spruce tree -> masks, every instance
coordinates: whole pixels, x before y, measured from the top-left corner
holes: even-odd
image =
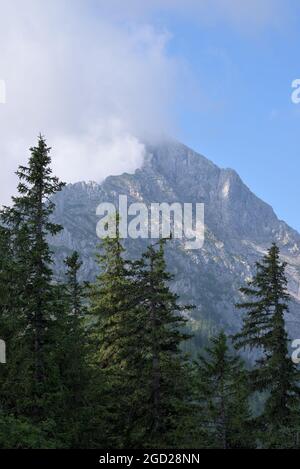
[[[95,346],[94,365],[101,369],[102,382],[101,395],[107,421],[105,438],[109,445],[120,447],[141,447],[175,445],[180,437],[178,429],[187,412],[189,380],[186,362],[179,346],[189,337],[182,330],[186,322],[181,313],[191,308],[178,305],[178,296],[171,292],[169,285],[172,277],[166,270],[164,255],[164,240],[160,243],[158,249],[151,245],[142,258],[134,262],[124,259],[125,252],[117,232],[117,237],[104,239],[102,243],[102,252],[98,257],[100,272],[90,292],[90,311],[94,319],[93,336]],[[103,388],[103,379],[106,383]]]
[[[67,278],[67,283],[66,285],[70,308],[70,313],[73,317],[78,318],[82,317],[86,312],[85,300],[87,287],[87,284],[80,284],[78,277],[79,271],[82,265],[78,251],[74,251],[72,255],[66,258],[64,262],[67,268],[66,276]]]
[[[184,329],[187,319],[182,315],[193,307],[178,304],[178,296],[170,290],[170,283],[174,276],[167,272],[164,251],[166,240],[160,240],[157,246],[151,244],[140,260],[134,263],[135,279],[137,298],[135,310],[136,325],[135,342],[132,346],[134,360],[137,372],[137,384],[135,390],[136,403],[131,425],[131,435],[132,443],[147,446],[161,447],[165,445],[176,445],[175,439],[182,421],[189,411],[189,389],[190,381],[187,363],[181,349],[183,342],[189,338]]]
[[[100,248],[100,252],[97,257],[99,273],[94,284],[90,285],[89,293],[90,335],[90,342],[92,346],[90,359],[93,370],[93,382],[91,392],[93,399],[97,404],[91,424],[91,431],[98,432],[98,437],[95,441],[99,445],[112,447],[120,447],[124,446],[128,417],[131,413],[130,406],[130,399],[132,387],[128,365],[129,355],[129,348],[128,344],[131,340],[132,335],[130,329],[132,323],[130,319],[130,303],[132,299],[132,290],[124,254],[124,250],[117,230],[116,236],[103,239]],[[119,223],[118,216],[116,221],[117,227]]]
[[[244,365],[240,357],[234,355],[230,352],[226,335],[222,331],[219,335],[211,339],[211,346],[206,349],[206,355],[199,355],[199,359],[196,363],[196,397],[198,404],[198,417],[200,433],[204,434],[206,438],[205,446],[224,449],[243,448],[253,447],[253,439],[250,429],[250,419],[251,417],[249,403],[249,385]]]
[[[90,313],[96,322],[94,330],[99,344],[99,359],[103,368],[112,366],[121,362],[124,357],[122,355],[122,342],[127,339],[124,335],[124,329],[125,325],[124,320],[128,310],[128,305],[127,296],[129,283],[128,280],[128,274],[124,257],[124,250],[117,230],[117,237],[108,237],[102,240],[100,247],[100,253],[96,255],[100,273],[96,278],[96,282],[90,286],[89,299],[90,297]]]
[[[58,327],[57,323],[60,313],[60,300],[57,296],[57,291],[52,285],[53,278],[51,266],[52,260],[52,254],[48,242],[48,238],[55,235],[63,228],[59,225],[52,223],[51,216],[54,210],[54,204],[51,198],[54,194],[62,189],[64,185],[57,178],[52,176],[50,150],[47,146],[44,138],[40,136],[36,147],[31,148],[31,155],[27,166],[20,166],[16,174],[19,178],[18,195],[12,198],[12,207],[4,207],[1,213],[1,224],[9,230],[10,234],[16,276],[13,284],[17,294],[19,304],[12,311],[14,325],[11,333],[14,338],[8,345],[8,352],[17,368],[10,366],[10,388],[15,390],[10,394],[11,403],[14,407],[15,412],[23,412],[34,417],[39,420],[43,418],[51,418],[51,413],[46,410],[58,398],[59,388],[51,395],[51,388],[58,379],[55,351],[56,338]]]
[[[6,342],[10,339],[10,332],[14,329],[13,318],[14,314],[13,313],[16,309],[16,307],[19,303],[18,291],[16,287],[16,283],[17,267],[15,263],[13,254],[11,233],[6,227],[0,226],[0,338]]]
[[[67,436],[68,444],[72,447],[81,447],[87,442],[83,437],[85,429],[88,424],[89,409],[94,405],[89,402],[88,389],[90,384],[91,374],[90,367],[88,361],[88,350],[86,327],[86,316],[87,310],[86,301],[87,285],[80,283],[78,277],[79,271],[82,265],[78,252],[75,251],[73,254],[65,259],[66,271],[66,285],[57,286],[59,290],[64,287],[65,298],[59,291],[58,295],[64,298],[63,305],[65,309],[65,313],[60,321],[60,334],[58,338],[60,352],[58,360],[61,380],[65,390],[64,392],[65,398],[60,420],[61,431]]]
[[[13,352],[18,345],[18,338],[15,332],[23,326],[22,316],[20,313],[20,291],[17,276],[17,267],[14,260],[11,235],[9,231],[6,227],[1,226],[0,229],[0,338],[5,341],[6,347],[6,358],[9,363],[9,367],[6,365],[0,365],[0,411],[4,412],[9,410],[10,395],[10,391],[7,385],[8,376],[12,373],[15,368],[14,357],[17,355]]]
[[[286,263],[280,261],[280,253],[277,245],[273,244],[261,261],[256,263],[256,274],[246,287],[241,288],[242,293],[248,300],[237,305],[238,308],[246,311],[241,332],[236,335],[234,339],[237,348],[243,348],[258,349],[259,357],[256,361],[256,365],[251,374],[254,391],[265,392],[267,396],[264,412],[260,419],[262,426],[270,431],[276,431],[285,426],[289,426],[293,420],[294,411],[299,405],[299,373],[289,354],[288,345],[289,341],[285,327],[285,315],[288,311],[290,296],[287,289],[287,280],[285,272]]]

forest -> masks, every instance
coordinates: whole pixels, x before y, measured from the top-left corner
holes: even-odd
[[[290,355],[289,338],[284,324],[291,299],[287,289],[286,264],[281,261],[279,249],[275,243],[255,266],[255,276],[245,285],[241,285],[241,302],[236,305],[236,314],[242,314],[243,322],[239,333],[229,337],[223,329],[210,339],[209,345],[191,356],[184,346],[191,338],[187,325],[193,304],[183,304],[171,288],[172,276],[167,267],[164,252],[166,243],[172,243],[172,237],[150,244],[140,257],[133,260],[128,258],[118,231],[114,238],[107,237],[99,243],[97,257],[98,273],[94,282],[80,282],[78,274],[82,264],[79,251],[65,258],[65,279],[61,282],[55,280],[52,253],[49,240],[64,228],[52,222],[54,208],[53,197],[65,184],[52,174],[50,149],[41,135],[36,146],[31,149],[27,166],[19,166],[17,195],[12,198],[12,205],[2,208],[0,215],[0,336],[7,346],[7,364],[0,364],[0,447],[26,449],[83,448],[186,448],[225,449],[300,448],[300,374]],[[245,360],[245,351],[253,357],[253,361]]]

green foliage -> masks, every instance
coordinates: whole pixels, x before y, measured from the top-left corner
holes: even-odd
[[[49,150],[44,139],[40,136],[37,147],[32,148],[28,166],[20,166],[17,172],[19,179],[18,196],[13,198],[13,206],[2,209],[1,218],[2,222],[10,232],[12,259],[8,268],[10,276],[16,274],[13,293],[18,298],[9,314],[15,313],[10,323],[10,335],[9,348],[10,366],[6,381],[3,388],[8,400],[7,404],[17,411],[41,419],[47,412],[47,407],[55,404],[49,392],[52,386],[59,390],[57,379],[55,352],[53,348],[54,337],[57,331],[56,319],[59,313],[59,300],[56,289],[52,287],[51,253],[48,243],[47,237],[58,233],[63,228],[51,222],[50,218],[55,206],[48,198],[63,188],[63,184],[51,175]],[[55,397],[56,402],[61,392],[57,391]]]
[[[54,210],[54,205],[49,198],[64,186],[51,174],[49,149],[44,139],[40,136],[37,147],[31,149],[28,167],[21,166],[17,172],[19,179],[18,196],[12,198],[12,207],[5,207],[1,213],[2,226],[0,235],[2,256],[0,275],[1,312],[0,323],[4,331],[7,347],[7,358],[9,365],[1,368],[0,390],[1,408],[19,423],[32,421],[32,426],[56,418],[64,400],[64,395],[58,363],[58,357],[60,353],[60,345],[58,339],[64,314],[62,289],[52,283],[52,255],[48,243],[48,237],[56,234],[63,228],[51,222],[51,216]],[[9,287],[4,284],[9,281]]]
[[[54,207],[52,196],[64,186],[52,174],[50,152],[43,137],[39,137],[37,146],[32,148],[28,165],[18,168],[18,196],[13,198],[11,207],[4,207],[0,214],[0,332],[7,345],[7,365],[0,365],[0,448],[249,448],[257,446],[271,448],[299,448],[300,422],[298,372],[288,355],[288,341],[284,320],[289,301],[284,263],[280,262],[278,249],[275,244],[257,266],[257,274],[248,286],[241,289],[246,299],[238,307],[246,311],[242,329],[234,338],[236,348],[251,347],[260,353],[253,370],[247,371],[241,358],[232,353],[226,336],[223,332],[213,338],[205,349],[208,340],[202,336],[190,341],[196,327],[187,319],[192,306],[183,304],[170,287],[173,277],[168,271],[165,260],[166,239],[150,245],[141,256],[129,261],[119,236],[103,239],[98,257],[99,273],[93,285],[81,284],[78,279],[81,262],[79,253],[75,252],[65,259],[66,277],[64,282],[54,282],[52,267],[53,254],[49,246],[49,239],[64,229],[51,221]],[[204,350],[195,362],[184,352]],[[201,330],[211,328],[210,324],[202,318]],[[250,411],[250,403],[255,412],[253,418]],[[213,279],[206,279],[205,287]]]
[[[206,355],[199,356],[199,360],[196,364],[196,396],[199,407],[199,418],[201,421],[204,434],[206,429],[206,447],[229,449],[238,448],[248,448],[254,446],[253,437],[250,430],[250,421],[251,417],[249,403],[250,392],[247,374],[242,361],[239,357],[231,354],[228,347],[226,335],[222,332],[211,340],[211,346],[206,349]]]
[[[247,311],[241,332],[234,337],[237,348],[249,347],[258,350],[260,354],[255,367],[251,373],[252,390],[267,393],[267,397],[262,415],[258,419],[257,424],[264,434],[272,434],[271,441],[279,439],[274,435],[278,429],[281,434],[283,427],[291,427],[295,419],[295,409],[299,408],[300,400],[299,373],[288,352],[288,337],[285,328],[284,316],[288,311],[289,295],[287,291],[287,281],[285,273],[286,263],[280,263],[279,250],[274,243],[262,260],[256,264],[257,271],[255,277],[250,281],[248,286],[240,290],[248,300],[236,306]]]
[[[2,413],[0,415],[0,449],[54,449],[64,447],[63,442],[57,439],[55,422],[48,420],[42,422],[38,425],[31,422],[31,420],[23,417],[16,417],[12,415],[6,415]]]
[[[89,348],[87,342],[87,335],[85,327],[85,318],[87,310],[86,305],[86,285],[81,285],[78,280],[78,273],[81,267],[82,263],[77,252],[75,252],[70,256],[65,259],[67,281],[65,285],[58,285],[57,288],[63,290],[57,294],[62,298],[62,304],[61,306],[64,311],[59,321],[60,329],[56,338],[59,354],[56,362],[60,372],[60,379],[63,390],[64,400],[62,403],[63,407],[60,411],[59,430],[67,443],[73,447],[80,447],[82,443],[82,433],[87,423],[89,412],[88,390],[90,385],[91,375],[90,367],[88,362]]]
[[[124,251],[117,233],[117,238],[106,238],[102,244],[102,253],[98,257],[100,272],[95,284],[90,288],[90,311],[93,317],[92,338],[95,345],[94,366],[100,367],[112,397],[107,403],[112,427],[110,445],[137,447],[166,444],[172,444],[171,435],[179,421],[178,416],[184,406],[186,385],[185,361],[180,348],[181,342],[189,338],[182,330],[185,321],[180,312],[189,308],[177,305],[177,296],[171,292],[168,283],[173,278],[166,271],[162,241],[157,249],[152,245],[139,261],[126,261],[123,256]]]
[[[181,350],[181,344],[190,337],[184,331],[184,327],[187,321],[182,314],[190,310],[191,306],[178,304],[178,296],[170,290],[169,284],[173,277],[167,272],[164,255],[164,246],[167,240],[161,240],[157,246],[151,244],[140,260],[132,263],[134,290],[136,294],[135,319],[136,345],[131,348],[136,351],[131,357],[131,368],[137,372],[138,386],[136,386],[135,424],[138,428],[144,444],[148,446],[167,445],[173,445],[174,433],[184,415],[184,410],[187,411],[189,375],[186,365],[186,359]]]

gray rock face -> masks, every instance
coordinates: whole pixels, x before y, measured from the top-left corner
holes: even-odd
[[[73,250],[78,250],[81,254],[84,264],[81,272],[82,279],[91,280],[96,276],[95,256],[99,242],[96,233],[96,225],[99,219],[96,215],[96,207],[102,202],[113,202],[117,205],[119,194],[128,195],[128,202],[143,202],[147,204],[158,202],[205,203],[205,243],[201,250],[185,251],[182,240],[173,240],[167,249],[168,268],[175,274],[174,288],[180,295],[182,301],[196,304],[196,309],[190,315],[190,328],[200,337],[206,337],[223,327],[230,334],[238,329],[241,319],[241,313],[235,310],[234,304],[240,299],[238,289],[253,273],[253,266],[274,240],[279,245],[283,258],[288,264],[289,288],[293,298],[290,312],[287,317],[287,326],[292,337],[300,337],[300,235],[285,223],[277,218],[272,208],[254,195],[245,185],[236,172],[230,169],[221,169],[207,159],[178,142],[168,142],[158,146],[148,147],[144,165],[132,175],[126,174],[107,178],[102,184],[81,182],[69,185],[55,197],[56,208],[55,221],[64,225],[64,231],[52,241],[56,262],[56,271],[58,276],[63,276],[63,258]],[[145,240],[126,240],[125,244],[131,257],[138,256],[145,247]]]

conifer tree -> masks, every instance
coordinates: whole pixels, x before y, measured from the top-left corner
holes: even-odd
[[[108,237],[102,240],[101,247],[101,252],[97,255],[97,259],[100,272],[94,284],[90,286],[90,313],[96,321],[95,333],[98,337],[98,342],[100,346],[99,353],[99,358],[103,367],[110,367],[121,362],[124,357],[122,357],[122,341],[126,339],[124,336],[124,329],[125,325],[124,320],[128,310],[127,292],[128,288],[128,275],[126,267],[126,262],[123,256],[125,251],[123,247],[117,230],[116,237]]]
[[[31,148],[31,155],[27,166],[20,166],[17,172],[19,180],[17,196],[12,198],[12,206],[4,208],[1,213],[1,222],[10,232],[16,275],[14,285],[18,293],[19,304],[17,309],[12,311],[14,324],[13,336],[18,339],[8,344],[9,351],[14,342],[15,346],[13,353],[16,366],[19,362],[19,370],[10,367],[10,376],[16,383],[10,382],[10,387],[16,391],[14,406],[16,412],[25,412],[39,419],[45,417],[47,405],[58,396],[50,395],[50,383],[54,383],[58,378],[55,371],[55,345],[60,301],[52,284],[52,254],[48,244],[48,237],[58,233],[63,227],[51,222],[51,216],[54,210],[54,204],[51,200],[51,196],[62,189],[63,185],[57,178],[52,176],[50,165],[51,161],[50,150],[47,146],[44,138],[40,136],[36,147]],[[17,381],[22,383],[23,389],[15,386]]]
[[[90,384],[91,374],[88,359],[88,349],[86,327],[86,315],[87,311],[86,302],[86,293],[87,285],[79,282],[78,276],[82,263],[80,260],[78,252],[74,251],[73,254],[65,259],[65,264],[67,268],[66,275],[67,281],[65,285],[56,286],[59,289],[65,287],[65,298],[58,290],[58,295],[64,298],[64,303],[65,313],[60,321],[60,335],[58,339],[60,350],[61,352],[58,359],[61,379],[65,390],[64,408],[62,409],[60,421],[61,431],[66,433],[68,444],[72,447],[82,447],[85,441],[83,436],[87,422],[89,412],[89,408],[94,405],[89,402],[88,389]]]
[[[94,284],[90,285],[89,294],[89,313],[91,317],[90,340],[92,347],[91,363],[94,371],[93,378],[93,384],[91,392],[94,400],[98,402],[97,410],[94,414],[93,421],[94,428],[98,427],[98,445],[106,445],[116,447],[122,447],[124,443],[128,419],[131,412],[130,406],[132,387],[132,381],[129,375],[128,359],[130,359],[128,342],[130,342],[132,337],[130,328],[132,324],[130,316],[130,304],[132,300],[132,290],[124,254],[124,250],[119,235],[119,220],[117,215],[116,221],[117,229],[116,236],[103,239],[100,247],[101,251],[97,256],[98,264],[100,272]]]
[[[78,251],[74,251],[73,254],[65,259],[65,264],[67,268],[66,277],[67,275],[67,285],[66,283],[67,292],[71,309],[70,313],[76,318],[80,318],[85,314],[86,310],[84,303],[84,299],[86,295],[86,290],[87,284],[80,284],[78,278],[78,274],[80,269],[82,265]]]
[[[9,331],[13,328],[12,319],[12,311],[16,309],[16,304],[18,304],[18,292],[16,288],[16,267],[13,254],[11,235],[8,229],[0,225],[0,338],[8,343]]]
[[[141,259],[134,261],[124,260],[124,250],[117,231],[117,237],[104,239],[102,243],[103,253],[98,256],[100,272],[95,284],[91,286],[90,298],[91,302],[90,311],[97,319],[93,329],[97,345],[96,362],[100,365],[106,385],[106,390],[102,388],[102,400],[107,396],[109,388],[110,398],[106,400],[105,412],[111,426],[107,437],[110,443],[118,446],[133,447],[157,446],[165,444],[175,444],[175,439],[180,436],[176,431],[187,409],[189,379],[188,379],[186,362],[180,349],[181,343],[189,337],[182,330],[186,322],[181,313],[190,309],[177,303],[178,297],[171,292],[169,285],[172,276],[167,273],[164,257],[164,241],[160,241],[158,249],[151,245]]]
[[[283,426],[288,427],[292,422],[295,409],[299,407],[300,390],[299,385],[299,374],[289,355],[288,344],[289,340],[285,328],[285,315],[288,311],[288,306],[290,298],[287,288],[287,279],[285,273],[286,264],[280,261],[280,254],[277,245],[273,244],[261,261],[256,263],[256,274],[246,287],[241,288],[241,291],[248,300],[236,306],[241,309],[246,311],[241,332],[236,335],[234,339],[237,348],[245,348],[256,349],[261,353],[251,374],[253,390],[268,393],[265,407],[261,420],[263,426],[275,431]]]
[[[230,353],[225,333],[221,332],[219,335],[211,339],[211,346],[206,349],[206,354],[201,356],[196,364],[196,396],[200,409],[198,409],[200,429],[206,436],[206,446],[224,449],[243,448],[251,447],[253,444],[253,440],[250,429],[249,384],[243,362],[240,358]]]
[[[0,365],[0,411],[4,411],[9,409],[10,396],[8,387],[6,386],[7,378],[14,368],[13,358],[16,356],[13,351],[17,345],[18,338],[14,332],[21,327],[22,321],[21,313],[19,315],[20,305],[20,290],[18,287],[17,270],[13,255],[11,235],[9,231],[6,227],[1,226],[0,229],[0,338],[6,342],[6,355],[9,355],[9,361],[10,367]],[[9,343],[9,352],[7,349]]]
[[[135,353],[132,355],[136,364],[139,379],[135,392],[138,403],[135,407],[131,434],[132,442],[136,437],[136,444],[142,444],[153,447],[176,444],[174,439],[182,418],[188,411],[188,396],[189,382],[188,369],[185,358],[181,350],[182,343],[190,337],[184,331],[186,320],[182,313],[186,312],[193,307],[178,304],[178,296],[170,290],[170,282],[174,277],[167,272],[164,251],[166,240],[160,240],[158,248],[154,245],[150,245],[141,260],[134,263],[135,278],[137,297],[135,312],[136,324],[135,345],[131,346]]]

